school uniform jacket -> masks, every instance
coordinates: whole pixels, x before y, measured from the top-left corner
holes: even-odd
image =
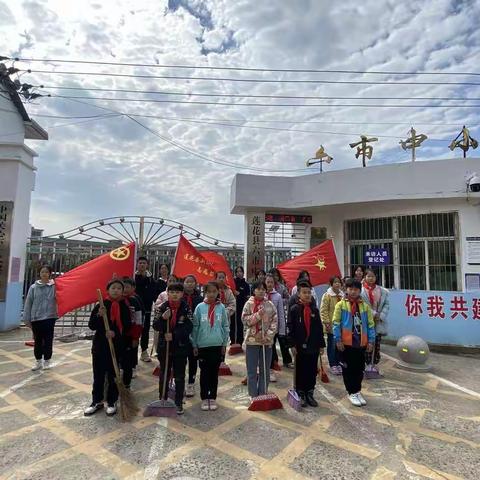
[[[184,299],[182,299],[177,314],[176,323],[174,329],[169,333],[172,333],[173,337],[169,347],[171,355],[179,355],[177,356],[187,355],[190,345],[190,335],[193,329],[192,318],[192,313]],[[156,312],[155,318],[153,322],[153,329],[159,332],[159,337],[157,347],[157,352],[165,350],[166,346],[165,334],[167,330],[167,321],[161,317],[169,307],[169,302],[167,301],[160,306]]]
[[[325,343],[322,324],[319,311],[316,305],[311,304],[310,334],[307,337],[307,332],[304,320],[304,304],[297,303],[290,308],[290,313],[287,328],[287,344],[291,347],[295,347],[298,353],[302,353],[313,354],[318,353],[321,348],[325,348]]]
[[[352,346],[353,340],[353,333],[352,335],[353,323],[352,312],[350,303],[348,299],[343,299],[336,304],[333,321],[333,331],[335,342],[343,342],[344,345],[348,346]],[[366,347],[368,343],[375,343],[375,324],[373,319],[372,310],[368,304],[359,299],[359,310],[361,321],[361,326],[360,347]]]
[[[104,303],[107,311],[107,315],[109,322],[109,329],[115,332],[115,336],[113,339],[113,343],[117,354],[121,353],[125,348],[128,341],[128,335],[132,325],[131,312],[129,305],[122,298],[119,302],[120,306],[120,315],[122,326],[122,331],[119,330],[116,324],[112,323],[110,316],[111,301],[105,298]],[[105,327],[103,317],[98,314],[99,310],[99,304],[97,304],[92,311],[88,325],[91,330],[95,331],[92,343],[92,353],[109,352],[109,348],[108,341],[105,334]]]
[[[196,307],[201,303],[202,303],[204,299],[198,290],[194,290],[193,294],[189,295],[185,292],[183,298],[193,313],[194,312],[195,312]],[[190,307],[189,298],[191,301],[191,305]]]

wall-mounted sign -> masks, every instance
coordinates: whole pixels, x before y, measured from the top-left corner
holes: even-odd
[[[467,245],[467,263],[471,265],[480,265],[480,237],[466,237]]]
[[[245,216],[246,220],[247,241],[246,256],[246,275],[248,280],[254,279],[257,272],[260,270],[265,268],[265,222],[264,215],[260,213],[249,213]]]
[[[0,202],[0,302],[4,302],[6,299],[6,295],[10,257],[11,230],[13,210],[13,202]]]
[[[382,266],[390,264],[390,257],[389,250],[384,248],[373,248],[365,251],[364,258],[364,262],[368,267],[368,265],[375,266]]]
[[[312,215],[299,215],[272,213],[266,213],[265,216],[265,222],[284,223],[290,223],[311,224],[312,222]]]

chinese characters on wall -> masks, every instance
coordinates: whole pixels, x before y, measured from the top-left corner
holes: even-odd
[[[9,261],[10,249],[11,231],[13,208],[13,202],[0,202],[0,302],[6,301],[6,293],[8,278]]]
[[[416,294],[408,294],[405,303],[405,312],[407,316],[415,318],[420,317],[427,317],[433,319],[437,319],[466,320],[470,318],[474,320],[480,320],[480,298],[475,298],[467,299],[465,295],[460,294],[456,294],[450,297],[439,294],[435,294],[427,295],[425,299]]]
[[[247,279],[253,279],[257,271],[264,268],[265,264],[265,215],[262,213],[250,213],[246,215],[247,241],[247,252],[246,263],[247,271],[246,273]]]

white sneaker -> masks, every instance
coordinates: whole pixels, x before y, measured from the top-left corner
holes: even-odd
[[[201,410],[204,411],[208,411],[209,409],[209,401],[207,400],[203,400],[201,406]]]
[[[270,374],[270,382],[275,383],[277,380],[277,378],[274,372],[271,369]]]
[[[103,403],[99,403],[97,404],[92,404],[84,410],[84,414],[85,416],[89,416],[94,414],[98,411],[104,408],[104,404]]]
[[[145,362],[150,362],[152,361],[148,353],[148,350],[143,350],[141,354],[140,359]]]
[[[47,370],[51,369],[53,365],[51,364],[50,360],[45,360],[44,363],[43,369],[46,370]]]
[[[348,398],[349,398],[350,402],[355,406],[360,407],[362,406],[362,404],[359,398],[358,399],[358,394],[350,394]]]
[[[367,404],[367,403],[361,392],[359,392],[358,394],[357,392],[357,397],[361,403],[363,407],[364,406]]]
[[[106,411],[107,416],[112,416],[116,414],[117,413],[117,409],[116,405],[108,405]]]
[[[190,398],[195,396],[195,385],[193,384],[187,384],[186,391],[186,397]]]
[[[209,409],[212,411],[214,411],[218,409],[218,407],[216,403],[216,400],[211,399],[209,402]]]
[[[43,369],[43,360],[37,360],[33,367],[32,366],[31,371],[37,371]]]
[[[133,380],[135,378],[137,378],[137,373],[136,368],[133,368],[132,371],[132,376]]]

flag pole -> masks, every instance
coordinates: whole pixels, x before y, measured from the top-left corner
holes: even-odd
[[[177,260],[177,255],[181,239],[184,238],[182,233],[180,233],[179,238],[176,249],[174,257],[171,268],[171,273],[173,274],[175,268],[176,258]]]

